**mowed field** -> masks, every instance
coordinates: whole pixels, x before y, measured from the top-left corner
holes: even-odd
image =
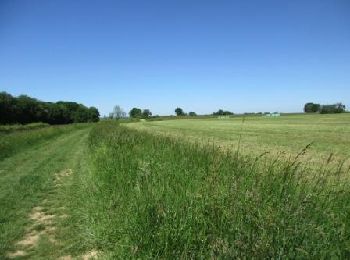
[[[241,153],[255,156],[268,152],[274,156],[282,152],[287,156],[294,156],[304,149],[307,145],[311,144],[307,152],[303,157],[309,162],[314,162],[318,163],[326,161],[332,153],[332,159],[339,161],[347,160],[350,156],[350,113],[345,114],[321,115],[288,115],[274,118],[250,116],[244,117],[236,117],[229,119],[220,119],[216,118],[208,119],[189,119],[143,122],[127,124],[127,126],[135,129],[148,131],[152,133],[169,135],[192,141],[197,141],[207,143],[208,141],[233,151],[239,149]]]

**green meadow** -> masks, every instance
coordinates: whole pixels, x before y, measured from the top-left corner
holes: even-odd
[[[251,0],[198,1],[44,0],[0,0],[0,260],[99,260],[158,259],[162,260],[291,259],[350,259],[350,0],[272,1]]]
[[[226,148],[232,151],[239,149],[241,153],[257,155],[268,152],[274,156],[281,153],[290,156],[294,156],[311,143],[311,145],[305,156],[308,162],[314,162],[318,163],[326,161],[332,155],[333,160],[344,161],[350,157],[350,113],[342,114],[313,114],[287,115],[273,118],[260,116],[234,117],[229,119],[210,118],[208,119],[191,119],[173,120],[142,122],[131,124],[127,124],[128,127],[156,134],[163,134],[189,140],[189,141],[210,142],[214,143],[221,147]]]
[[[235,117],[228,119],[204,118],[133,122],[102,121],[98,123],[82,124],[55,127],[49,126],[9,132],[0,136],[1,151],[0,156],[0,258],[8,259],[87,259],[91,258],[110,259],[185,259],[278,258],[345,259],[350,257],[350,179],[346,161],[349,157],[350,127],[350,114],[335,115],[292,115],[275,118],[253,117]]]

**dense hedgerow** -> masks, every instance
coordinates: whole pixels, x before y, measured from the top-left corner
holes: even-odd
[[[350,257],[350,189],[346,171],[340,168],[335,170],[322,167],[316,175],[298,165],[297,160],[285,161],[242,157],[237,153],[219,151],[215,146],[209,144],[204,148],[198,145],[127,129],[114,123],[100,123],[91,131],[89,145],[93,170],[85,180],[84,189],[80,190],[85,199],[81,211],[84,218],[84,236],[89,238],[96,248],[105,252],[111,257],[162,258],[206,258],[210,257],[229,258],[243,257],[268,258],[309,258]]]
[[[99,122],[99,113],[97,108],[93,107],[86,107],[85,105],[74,102],[58,101],[60,102],[44,102],[26,95],[20,95],[15,97],[5,92],[0,92],[0,124],[26,124],[39,122],[48,123],[53,125],[60,124]]]

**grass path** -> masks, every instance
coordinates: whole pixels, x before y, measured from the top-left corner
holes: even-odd
[[[56,258],[60,256],[65,245],[65,243],[57,239],[60,232],[56,229],[66,216],[64,210],[65,202],[60,195],[64,188],[65,182],[69,180],[69,176],[79,170],[80,163],[83,159],[83,152],[90,127],[66,133],[45,142],[24,150],[0,162],[0,259],[7,258],[25,257],[44,258]]]

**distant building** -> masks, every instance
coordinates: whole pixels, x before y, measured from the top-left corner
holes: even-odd
[[[228,115],[222,115],[217,117],[219,119],[230,119],[230,116]]]
[[[272,113],[265,113],[264,116],[267,117],[279,117],[282,115],[280,113],[276,112]]]

